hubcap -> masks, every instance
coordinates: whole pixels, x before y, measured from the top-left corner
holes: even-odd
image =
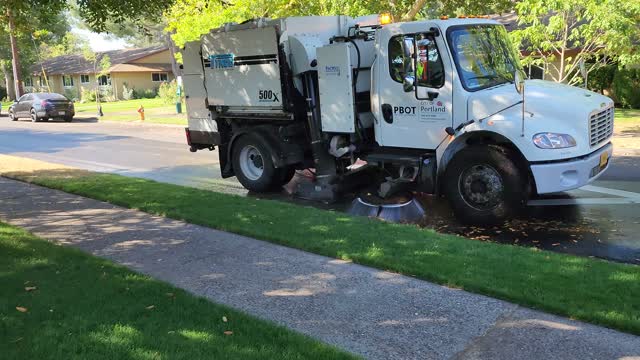
[[[262,155],[257,148],[251,145],[247,145],[241,150],[240,154],[239,159],[241,170],[244,176],[253,181],[258,180],[262,175],[264,171],[264,164]]]
[[[493,209],[501,203],[502,199],[502,195],[504,188],[502,178],[498,172],[492,167],[487,165],[475,165],[463,171],[459,178],[459,192],[464,201],[470,206],[479,210],[486,210]]]

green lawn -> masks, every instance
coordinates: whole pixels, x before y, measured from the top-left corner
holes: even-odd
[[[361,264],[401,273],[446,285],[511,301],[523,305],[607,326],[640,335],[640,267],[522,247],[475,241],[409,225],[392,224],[362,217],[351,217],[346,214],[274,201],[240,197],[192,188],[109,174],[100,174],[62,169],[28,173],[5,173],[4,175],[123,206],[240,234],[336,258],[348,259]]]
[[[640,125],[640,109],[616,109],[615,118],[616,121],[621,121],[626,123],[629,122],[636,122]]]
[[[187,120],[184,105],[182,114],[177,114],[175,104],[165,104],[161,99],[157,98],[155,99],[142,99],[125,101],[109,102],[103,102],[102,105],[104,116],[100,118],[100,121],[121,121],[126,122],[135,121],[139,121],[138,108],[142,105],[145,110],[145,122],[153,123],[187,125]],[[75,103],[76,113],[76,117],[81,118],[96,117],[97,111],[97,105],[94,101],[90,103]]]
[[[5,360],[16,359],[261,359],[348,359],[353,357],[312,339],[242,313],[191,295],[187,292],[68,247],[58,246],[38,238],[20,229],[0,223],[0,326],[0,358]]]

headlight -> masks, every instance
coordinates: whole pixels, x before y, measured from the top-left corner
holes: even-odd
[[[552,149],[567,148],[576,146],[576,142],[574,138],[568,134],[548,133],[539,133],[533,136],[533,142],[538,148],[547,149]]]

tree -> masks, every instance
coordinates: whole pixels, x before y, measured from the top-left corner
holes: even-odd
[[[574,84],[582,82],[580,67],[585,64],[587,73],[593,71],[611,61],[617,61],[621,66],[640,62],[640,52],[636,51],[640,38],[640,1],[614,0],[522,0],[516,7],[521,29],[512,32],[513,41],[522,45],[529,53],[523,60],[524,64],[539,65],[551,70],[550,75],[554,81]]]
[[[387,1],[367,0],[358,1],[336,0],[260,0],[256,1],[248,0],[223,1],[215,0],[176,0],[165,14],[168,25],[167,30],[171,32],[176,45],[181,46],[186,42],[195,40],[211,29],[218,27],[227,22],[241,22],[251,18],[267,17],[274,18],[292,16],[325,15],[333,15],[340,14],[352,16],[359,16],[384,12],[391,12],[395,20],[409,21],[429,16],[448,15],[455,15],[459,13],[466,13],[485,14],[499,12],[512,6],[511,0],[493,0],[481,2],[473,2],[465,0],[457,0],[442,2],[437,1],[429,2],[425,0],[391,0]]]
[[[71,6],[67,0],[0,0],[0,23],[7,24],[7,31],[11,50],[12,70],[16,91],[18,96],[22,94],[22,90],[20,52],[24,49],[17,43],[20,35],[30,34],[35,30],[32,25],[35,19],[40,23],[57,19],[60,14]],[[165,9],[171,4],[174,0],[103,0],[99,1],[89,0],[76,0],[79,14],[89,25],[92,29],[100,31],[104,30],[107,19],[116,22],[120,22],[130,19],[134,20],[153,15],[160,16]]]
[[[107,76],[111,67],[111,63],[110,58],[107,54],[103,53],[97,53],[92,50],[88,45],[83,50],[83,57],[89,62],[93,65],[93,69],[95,76],[95,91],[97,107],[97,113],[99,116],[103,116],[101,105],[101,101],[100,86],[99,79],[103,76]]]
[[[85,47],[89,45],[88,40],[71,32],[66,32],[58,41],[54,42],[42,41],[40,42],[38,51],[43,59],[51,58],[63,55],[69,55],[82,54]],[[48,31],[44,30],[35,33],[34,36],[37,40],[48,35]]]

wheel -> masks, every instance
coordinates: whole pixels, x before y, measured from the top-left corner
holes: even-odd
[[[517,214],[523,207],[526,199],[527,179],[524,172],[519,169],[503,148],[491,146],[472,146],[462,150],[455,156],[447,167],[444,179],[444,191],[458,219],[465,223],[486,225],[500,223],[510,216]]]
[[[13,110],[10,110],[8,113],[8,115],[11,121],[16,121],[19,119],[14,115]]]
[[[39,122],[40,120],[37,116],[37,115],[34,109],[31,109],[30,113],[30,117],[32,122]]]
[[[64,121],[67,122],[72,122],[73,118],[72,116],[67,116],[69,117],[64,117]]]
[[[239,138],[233,146],[232,159],[233,168],[236,176],[241,184],[248,190],[256,192],[266,192],[273,189],[275,183],[280,180],[281,176],[273,164],[268,148],[264,144],[261,138],[253,134],[248,134]]]

